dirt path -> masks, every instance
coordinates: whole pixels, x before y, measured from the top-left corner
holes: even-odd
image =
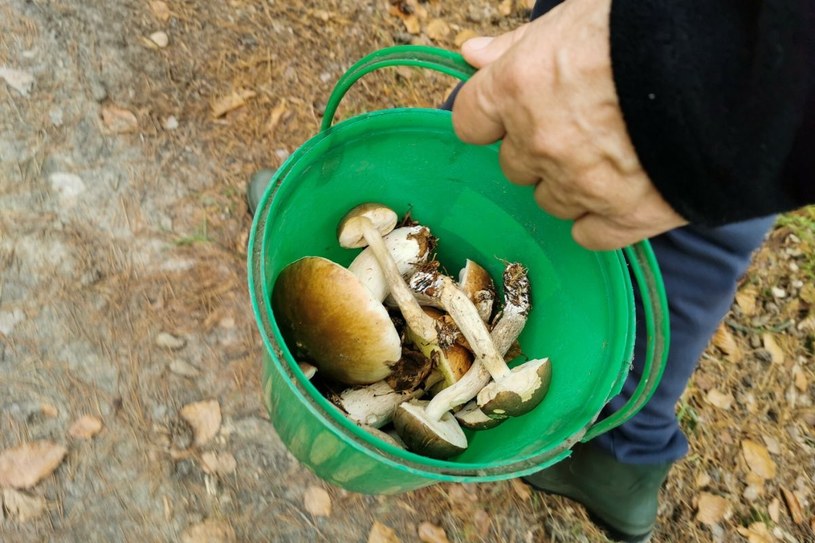
[[[519,484],[441,485],[397,497],[362,496],[327,486],[296,462],[278,440],[265,414],[259,387],[260,342],[250,310],[245,282],[245,244],[250,222],[243,199],[244,180],[257,166],[275,166],[317,130],[325,97],[338,76],[356,59],[377,48],[414,39],[451,48],[463,29],[494,34],[517,25],[525,16],[525,2],[402,2],[414,8],[421,33],[411,35],[413,20],[396,14],[386,1],[335,0],[297,4],[278,0],[210,2],[192,0],[84,2],[72,0],[2,0],[0,8],[0,100],[0,452],[38,441],[64,447],[65,456],[37,483],[3,491],[0,541],[367,541],[381,523],[403,541],[418,541],[422,522],[442,528],[451,542],[604,541],[579,507],[560,499],[543,499]],[[771,541],[809,541],[815,455],[812,434],[812,334],[792,327],[778,342],[787,362],[769,367],[755,352],[771,352],[762,333],[793,313],[785,304],[797,297],[795,324],[804,321],[813,303],[787,286],[804,274],[772,275],[759,265],[753,282],[760,304],[773,301],[771,286],[782,285],[790,293],[761,326],[736,313],[735,318],[747,332],[731,329],[744,355],[737,370],[724,365],[730,355],[713,345],[704,370],[708,380],[690,391],[686,405],[694,424],[718,429],[734,419],[751,424],[728,429],[730,444],[715,452],[708,448],[718,438],[696,430],[693,455],[666,490],[665,515],[677,522],[660,528],[657,541],[741,541],[739,530],[766,519]],[[451,82],[431,75],[402,71],[371,76],[348,99],[342,114],[395,105],[435,105]],[[748,496],[740,443],[772,436],[778,473]],[[709,380],[724,375],[737,387],[736,406],[724,412],[709,406]],[[707,524],[697,520],[700,492],[724,497],[731,511]],[[758,369],[777,368],[751,391],[742,381]],[[799,250],[807,240],[781,234],[776,247]],[[305,508],[327,494],[332,509],[328,516]],[[781,485],[800,503],[802,522],[789,511]],[[199,426],[189,423],[191,411],[210,418]],[[203,442],[206,427],[215,433]]]

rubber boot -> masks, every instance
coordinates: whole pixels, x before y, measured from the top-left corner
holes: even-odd
[[[273,169],[264,168],[256,171],[251,176],[247,188],[246,198],[250,215],[254,216],[254,214],[263,195],[271,179],[277,171]]]
[[[570,498],[580,503],[586,508],[594,522],[606,531],[610,538],[630,543],[645,543],[649,541],[656,522],[659,490],[666,479],[672,463],[648,464],[623,464],[597,446],[588,443],[575,446],[572,455],[557,464],[542,471],[522,478],[527,483],[537,490]]]

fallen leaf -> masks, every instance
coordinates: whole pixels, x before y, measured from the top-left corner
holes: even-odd
[[[712,339],[713,344],[723,352],[731,362],[738,362],[744,357],[734,337],[726,325],[722,323],[715,333]]]
[[[479,36],[478,33],[471,29],[466,29],[457,33],[454,39],[454,43],[456,47],[460,47],[467,41],[472,38]]]
[[[772,362],[776,364],[780,364],[784,362],[785,358],[784,352],[779,346],[771,333],[767,332],[762,335],[764,347],[770,354]]]
[[[767,448],[768,452],[775,455],[781,455],[781,449],[780,444],[777,439],[771,436],[767,435],[763,435],[762,438]]]
[[[521,500],[525,502],[531,500],[532,492],[530,487],[519,479],[511,479],[510,483],[514,492]]]
[[[752,286],[748,286],[741,289],[736,293],[735,298],[737,304],[742,311],[747,316],[753,316],[756,312],[756,301],[758,292],[756,288]]]
[[[740,526],[737,530],[741,535],[747,538],[749,543],[773,543],[775,540],[765,524],[761,522],[756,522],[747,527]]]
[[[781,489],[782,495],[789,511],[793,521],[797,524],[802,524],[804,521],[804,514],[797,496],[792,492],[782,486]]]
[[[194,443],[199,446],[204,444],[217,434],[221,424],[221,413],[220,406],[217,400],[208,400],[188,404],[183,407],[180,412],[181,417],[189,424],[193,431],[194,439]]]
[[[171,350],[179,350],[185,346],[186,342],[183,338],[179,338],[169,333],[165,332],[160,332],[156,337],[155,342],[157,346]]]
[[[90,415],[85,415],[74,422],[69,431],[70,436],[80,439],[89,439],[95,436],[102,430],[103,426],[102,420],[98,417]]]
[[[422,522],[418,529],[418,534],[421,541],[425,543],[449,543],[449,541],[444,530],[440,527],[428,522]]]
[[[467,485],[459,483],[451,484],[447,487],[447,494],[450,501],[455,504],[462,505],[475,503],[478,499],[475,489],[472,485]]]
[[[795,387],[801,392],[806,392],[809,387],[808,379],[805,373],[800,366],[796,364],[792,369]]]
[[[771,519],[774,523],[778,524],[780,520],[780,501],[778,498],[774,498],[771,502],[768,507],[768,513]]]
[[[102,106],[101,113],[103,123],[106,129],[109,134],[122,134],[135,132],[138,128],[138,121],[134,113],[128,110],[112,104],[107,104]]]
[[[200,375],[200,370],[185,360],[179,359],[174,359],[169,363],[169,368],[172,373],[182,376],[192,378]]]
[[[201,454],[201,466],[205,473],[211,474],[226,475],[234,472],[237,466],[236,460],[232,454],[227,452],[220,453],[209,451]]]
[[[287,111],[287,101],[285,98],[281,98],[276,106],[272,109],[269,120],[267,124],[266,129],[269,134],[273,134],[275,130],[280,122],[283,116]]]
[[[67,454],[67,450],[64,446],[56,444],[50,441],[43,440],[39,441],[29,442],[12,449],[7,449],[0,454],[0,487],[11,487],[19,489],[31,488],[44,478],[50,475],[59,465]]]
[[[498,7],[498,11],[500,15],[505,17],[510,15],[512,12],[512,8],[513,0],[503,0]]]
[[[806,283],[801,289],[799,293],[799,297],[808,304],[815,305],[815,284],[811,283]]]
[[[155,0],[150,2],[150,8],[157,20],[161,22],[166,22],[170,19],[171,15],[170,10],[168,6],[165,2],[159,0]]]
[[[443,19],[436,18],[429,21],[425,29],[426,35],[435,41],[446,41],[451,31],[450,27]]]
[[[228,95],[215,100],[211,105],[212,113],[214,118],[219,118],[232,111],[244,106],[246,104],[246,100],[255,96],[256,92],[249,90],[242,90],[240,91],[235,91]]]
[[[33,87],[35,80],[32,74],[22,71],[5,67],[0,67],[0,79],[2,79],[12,88],[24,97],[28,97],[30,91]]]
[[[698,511],[696,517],[697,521],[707,525],[711,525],[716,524],[723,520],[727,519],[732,513],[731,506],[728,500],[722,497],[708,493],[703,492],[698,495]]]
[[[696,476],[695,483],[697,488],[703,488],[709,485],[712,480],[709,474],[705,472],[701,472]]]
[[[52,404],[45,403],[40,406],[40,410],[43,416],[51,418],[57,417],[59,413],[58,409]]]
[[[478,509],[473,515],[473,523],[477,530],[480,535],[484,538],[489,534],[491,527],[491,518],[489,514],[484,509]]]
[[[166,32],[160,31],[152,33],[149,37],[150,41],[160,48],[165,48],[169,43],[169,37]]]
[[[310,486],[304,494],[304,506],[308,512],[315,516],[330,516],[332,511],[332,504],[330,496],[326,490],[317,486]]]
[[[731,393],[723,393],[716,389],[711,389],[706,396],[706,401],[712,405],[724,410],[729,410],[733,403],[734,399]]]
[[[236,535],[233,528],[225,521],[216,519],[207,519],[200,523],[190,526],[183,531],[181,535],[181,543],[230,543],[236,541]]]
[[[402,19],[404,25],[407,32],[414,35],[418,35],[421,31],[421,24],[418,18],[414,15],[408,15]]]
[[[2,505],[9,517],[17,520],[22,523],[36,518],[42,515],[46,508],[47,502],[43,497],[32,495],[9,488],[5,488],[2,493],[3,501]]]
[[[776,466],[765,446],[752,440],[747,439],[742,441],[742,451],[746,462],[752,473],[763,479],[771,479],[775,477],[776,473]]]
[[[369,534],[367,543],[401,543],[401,540],[397,536],[393,529],[377,521],[375,521]]]

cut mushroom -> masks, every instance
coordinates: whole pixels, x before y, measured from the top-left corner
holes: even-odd
[[[337,232],[340,245],[346,248],[356,248],[368,245],[380,266],[389,288],[390,294],[398,306],[409,328],[423,341],[432,343],[437,341],[436,322],[425,314],[406,283],[385,244],[382,236],[390,232],[395,224],[395,213],[383,205],[370,203],[358,206],[347,213],[340,222]]]
[[[395,413],[393,421],[395,429],[410,450],[422,455],[439,459],[445,459],[456,455],[466,450],[468,443],[466,437],[455,418],[448,412],[444,412],[440,417],[436,418],[429,416],[426,407],[429,402],[421,400],[411,400],[401,404]]]
[[[438,322],[438,341],[432,344],[423,341],[409,329],[406,335],[408,340],[420,350],[424,356],[430,359],[432,366],[439,371],[443,378],[435,389],[435,393],[455,383],[465,374],[472,364],[472,356],[469,350],[454,342],[458,331],[443,324],[442,320],[443,314],[435,308],[423,307],[424,312]]]
[[[435,241],[427,227],[417,225],[415,226],[397,228],[384,236],[384,242],[396,265],[401,276],[409,276],[416,272],[418,267],[427,261],[435,245]],[[352,261],[348,268],[372,293],[375,298],[383,302],[391,290],[371,247],[367,247]]]
[[[376,428],[380,428],[391,422],[395,409],[403,402],[418,396],[422,391],[409,392],[409,391],[397,392],[384,380],[370,385],[347,389],[329,398],[332,402],[343,410],[352,421]]]
[[[413,289],[438,299],[456,323],[476,355],[473,366],[457,384],[443,391],[433,399],[428,407],[430,416],[437,417],[442,413],[469,400],[477,393],[479,397],[478,404],[487,416],[500,418],[524,414],[536,406],[547,392],[551,374],[551,368],[547,359],[529,361],[511,370],[503,360],[502,353],[507,351],[523,328],[529,308],[528,279],[524,268],[519,265],[507,270],[504,275],[510,290],[505,296],[508,302],[501,319],[508,318],[507,323],[499,327],[500,320],[491,334],[481,320],[474,305],[452,282],[450,278],[442,275],[419,272],[412,277],[410,282]],[[482,389],[489,381],[490,376],[493,380],[485,394]]]
[[[298,365],[300,369],[303,373],[307,380],[311,380],[317,372],[317,367],[307,362],[299,361]]]
[[[371,435],[392,446],[401,449],[406,449],[406,446],[403,441],[390,433],[385,432],[375,427],[362,424],[358,425]]]
[[[392,364],[401,358],[401,344],[400,337],[385,308],[347,269],[329,260],[319,257],[304,257],[288,265],[278,276],[273,289],[272,302],[276,320],[290,349],[301,353],[307,359],[313,362],[326,377],[348,384],[369,384],[382,380],[390,374]]]
[[[453,415],[462,427],[473,430],[486,430],[497,426],[507,418],[493,418],[486,415],[478,405],[476,400],[472,400]]]

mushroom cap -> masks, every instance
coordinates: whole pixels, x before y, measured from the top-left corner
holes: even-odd
[[[509,375],[499,381],[492,381],[479,392],[477,398],[478,405],[487,416],[502,418],[522,415],[534,409],[542,400],[548,391],[551,380],[551,364],[548,357],[530,361],[512,369]]]
[[[468,444],[466,436],[455,419],[449,412],[444,414],[439,421],[434,421],[426,416],[425,407],[429,402],[418,400],[412,400],[399,405],[393,417],[393,423],[397,432],[410,450],[422,455],[438,459],[445,459],[461,453],[466,449]]]
[[[397,213],[381,203],[362,203],[352,209],[340,220],[337,230],[337,235],[340,245],[345,248],[358,248],[367,246],[363,233],[368,220],[383,237],[394,229],[398,220]]]
[[[455,413],[455,417],[462,427],[474,430],[486,430],[497,426],[507,418],[492,417],[488,416],[478,407],[477,402],[474,400],[467,404],[457,412]]]
[[[383,379],[390,374],[390,364],[400,359],[401,353],[400,337],[385,308],[347,269],[325,258],[309,256],[300,259],[283,268],[275,283],[272,296],[272,303],[276,319],[291,350],[299,350],[314,363],[322,373],[335,380],[349,384],[369,384]]]

